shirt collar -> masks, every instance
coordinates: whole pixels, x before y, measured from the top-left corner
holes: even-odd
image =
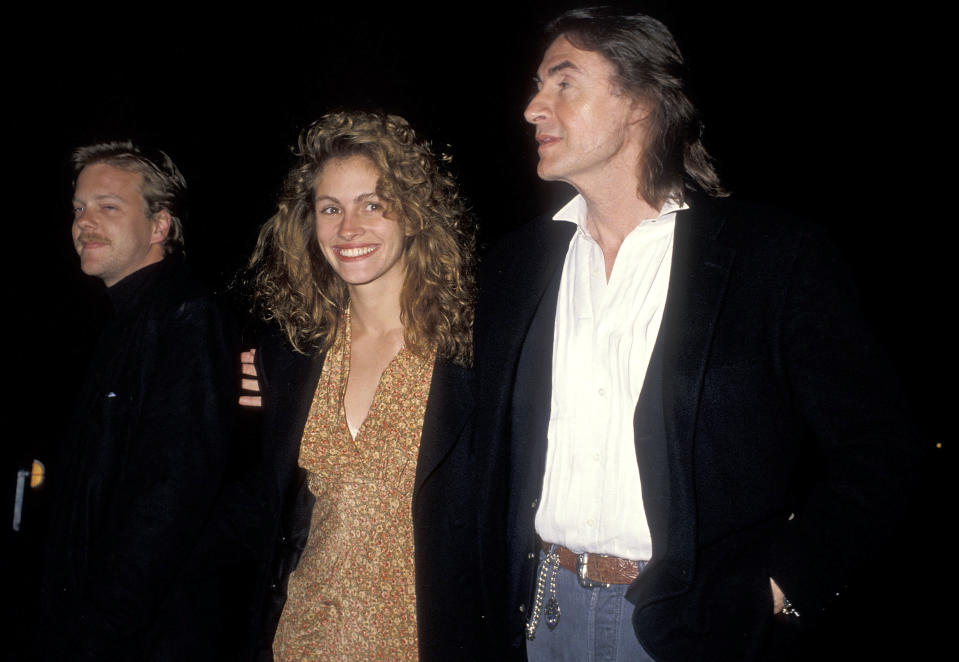
[[[551,217],[556,221],[563,221],[575,223],[583,234],[590,236],[587,227],[587,205],[585,199],[578,194]],[[680,202],[677,196],[671,195],[665,202],[656,219],[661,219],[678,211],[689,209],[689,204],[685,201]],[[644,221],[653,219],[642,219]]]
[[[107,288],[107,293],[115,313],[121,313],[135,304],[141,292],[161,274],[165,265],[166,258],[158,262],[149,264],[126,276],[112,286]]]

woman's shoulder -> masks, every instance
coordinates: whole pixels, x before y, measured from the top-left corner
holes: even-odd
[[[326,353],[322,351],[305,352],[294,348],[284,330],[278,325],[271,325],[264,333],[257,348],[256,359],[257,372],[262,390],[266,391],[279,384],[288,386],[303,380],[318,367],[321,368]]]

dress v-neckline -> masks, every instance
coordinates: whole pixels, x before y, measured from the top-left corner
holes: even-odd
[[[377,380],[377,384],[370,405],[364,418],[354,430],[353,425],[346,413],[345,398],[349,382],[352,354],[352,333],[351,312],[349,306],[346,311],[344,322],[344,348],[341,366],[341,378],[339,403],[342,419],[353,443],[360,449],[358,442],[360,435],[367,423],[378,409],[378,403],[381,399],[381,388],[385,378],[391,370],[395,369],[398,360],[406,349],[405,343],[403,343],[384,368]]]

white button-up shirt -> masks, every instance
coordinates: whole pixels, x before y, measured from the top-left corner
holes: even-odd
[[[570,242],[562,272],[555,322],[552,368],[552,390],[545,477],[541,501],[535,520],[536,531],[543,540],[564,545],[573,551],[606,554],[634,560],[649,560],[652,548],[643,502],[635,448],[633,417],[662,319],[670,273],[676,212],[687,207],[668,200],[657,218],[643,220],[622,242],[607,282],[603,250],[588,232],[586,202],[578,195],[554,216],[554,220],[575,222],[578,227]]]

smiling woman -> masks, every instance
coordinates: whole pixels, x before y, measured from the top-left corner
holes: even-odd
[[[265,317],[277,326],[256,354],[264,406],[269,493],[267,541],[281,540],[272,550],[274,571],[261,584],[282,588],[291,569],[287,599],[274,593],[266,602],[283,610],[264,617],[265,644],[276,627],[272,649],[277,660],[401,659],[470,659],[481,654],[481,617],[474,600],[474,615],[448,589],[451,584],[476,596],[475,540],[466,524],[472,516],[468,452],[471,406],[467,367],[471,358],[473,232],[454,183],[423,140],[400,117],[363,113],[334,113],[313,124],[299,139],[296,164],[287,178],[276,213],[263,227],[250,265],[256,270],[257,298]]]
[[[406,344],[423,353],[435,341],[439,354],[461,365],[470,363],[473,229],[454,181],[441,166],[443,159],[438,159],[404,119],[396,116],[354,112],[329,114],[302,133],[297,145],[297,162],[286,177],[275,215],[262,227],[250,266],[255,270],[255,297],[265,317],[280,324],[293,347],[300,352],[331,347],[337,323],[350,301],[351,291],[321,250],[317,236],[317,211],[326,213],[330,206],[318,207],[318,180],[328,162],[363,156],[377,173],[374,193],[387,210],[385,216],[400,223],[406,241],[404,286],[400,298]]]
[[[372,162],[364,156],[331,159],[316,178],[316,233],[321,250],[332,268],[348,286],[369,285],[382,278],[379,287],[393,288],[398,293],[402,288],[404,269],[405,237],[397,220],[386,217],[386,206],[376,193],[379,174]]]

